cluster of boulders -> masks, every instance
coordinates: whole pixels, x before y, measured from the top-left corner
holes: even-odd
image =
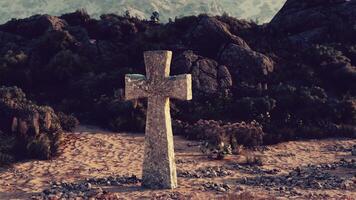
[[[178,177],[191,178],[211,178],[220,177],[224,177],[228,176],[232,174],[229,170],[224,167],[221,167],[217,166],[215,167],[211,167],[201,168],[197,170],[191,171],[186,171],[182,170],[178,171]]]
[[[227,15],[221,16],[211,16],[203,15],[178,18],[166,24],[154,23],[125,15],[103,14],[100,19],[93,19],[83,10],[58,16],[37,15],[24,19],[14,19],[0,26],[0,85],[17,85],[38,102],[54,106],[67,113],[75,113],[84,120],[117,130],[144,131],[146,103],[142,100],[128,102],[123,98],[124,76],[128,73],[145,73],[143,52],[149,50],[168,49],[173,51],[172,74],[191,73],[193,80],[193,102],[172,101],[172,117],[192,125],[201,119],[229,122],[256,121],[262,128],[264,143],[270,143],[303,137],[314,138],[333,136],[356,137],[356,124],[355,71],[356,60],[355,19],[356,5],[354,1],[338,0],[333,1],[307,0],[288,0],[285,5],[270,23],[262,25],[249,21],[236,19]],[[262,132],[254,130],[246,134],[240,134],[240,128],[229,132],[238,132],[241,137],[237,141],[251,146],[260,144],[260,134],[251,134]],[[227,127],[213,130],[226,132]]]
[[[78,125],[78,121],[75,117],[67,115],[63,113],[56,113],[50,106],[39,106],[29,100],[24,92],[19,87],[0,87],[0,119],[2,122],[0,126],[0,165],[12,163],[14,161],[26,158],[45,159],[51,158],[57,154],[61,141],[61,136],[64,131],[71,131]]]
[[[77,199],[75,198],[83,199],[87,199],[91,198],[98,199],[119,199],[115,195],[110,193],[102,188],[105,186],[133,185],[142,182],[134,175],[130,176],[114,176],[116,177],[111,176],[106,178],[89,178],[84,181],[78,183],[56,182],[51,183],[50,188],[46,189],[41,193],[32,197],[32,199]]]
[[[221,184],[212,182],[208,182],[203,184],[202,185],[202,190],[207,191],[223,192],[227,192],[231,190],[233,188],[228,184],[224,184],[226,183]]]
[[[0,118],[2,122],[0,126],[0,130],[2,133],[0,135],[2,141],[0,149],[0,164],[8,163],[21,158],[27,158],[48,159],[55,155],[56,155],[60,142],[60,138],[62,133],[61,123],[54,111],[51,107],[43,106],[38,106],[26,98],[26,96],[22,91],[22,90],[16,87],[0,87]]]
[[[356,188],[353,178],[342,178],[338,176],[333,175],[329,171],[335,170],[339,168],[345,168],[356,169],[356,160],[343,160],[330,164],[310,165],[303,167],[297,167],[287,174],[278,175],[274,176],[266,175],[250,178],[246,177],[241,179],[237,181],[237,183],[247,185],[262,186],[268,188],[272,188],[283,191],[290,190],[294,188],[313,189],[321,190],[324,189],[339,189],[352,190]]]

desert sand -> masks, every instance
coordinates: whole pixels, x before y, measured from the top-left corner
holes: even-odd
[[[37,161],[31,160],[18,163],[10,168],[0,168],[0,199],[27,199],[48,187],[51,181],[59,181],[74,182],[94,177],[105,177],[115,175],[135,175],[141,178],[141,171],[143,156],[144,134],[135,134],[115,133],[91,127],[80,127],[77,132],[65,134],[63,147],[61,147],[61,154],[55,159],[48,161]],[[267,147],[265,151],[257,153],[263,157],[264,165],[259,168],[264,169],[276,169],[281,173],[286,173],[297,167],[305,166],[311,164],[333,163],[342,159],[355,159],[350,152],[342,150],[353,147],[356,143],[356,139],[327,139],[321,140],[293,141]],[[256,195],[277,197],[281,199],[305,199],[312,194],[328,199],[347,199],[351,199],[356,196],[356,189],[316,190],[295,188],[300,194],[296,196],[286,194],[263,187],[249,186],[236,183],[237,178],[259,176],[259,174],[247,173],[237,170],[232,170],[229,176],[213,178],[186,178],[178,177],[179,188],[173,191],[190,196],[194,199],[216,199],[227,194],[214,191],[202,191],[202,184],[207,182],[226,183],[232,186],[230,193],[250,192]],[[177,165],[177,169],[191,171],[201,168],[226,165],[237,162],[243,162],[245,156],[237,155],[229,156],[221,161],[211,160],[199,150],[199,142],[192,142],[176,136],[175,141],[175,146]],[[174,192],[169,190],[143,190],[138,184],[134,186],[106,188],[111,192],[115,192],[121,199],[149,199],[155,196]],[[336,174],[340,177],[353,177],[355,181],[356,169],[345,169]]]

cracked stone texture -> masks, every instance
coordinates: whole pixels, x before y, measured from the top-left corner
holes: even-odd
[[[170,102],[169,98],[174,98],[182,100],[192,100],[192,79],[190,74],[174,76],[169,76],[172,53],[171,51],[150,51],[144,53],[146,69],[146,76],[137,74],[129,74],[125,76],[125,96],[126,100],[132,100],[140,98],[148,98],[148,104],[146,121],[145,146],[145,152],[143,166],[143,172],[142,185],[149,188],[162,189],[172,189],[177,187],[177,177],[174,153],[174,147],[170,111]]]

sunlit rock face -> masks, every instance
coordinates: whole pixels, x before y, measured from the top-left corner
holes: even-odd
[[[132,15],[145,19],[150,17],[150,16],[153,11],[159,11],[161,20],[166,23],[171,18],[173,19],[177,16],[196,15],[202,13],[206,13],[216,15],[225,13],[238,18],[244,18],[258,21],[259,23],[268,22],[278,11],[282,7],[286,0],[143,0],[107,0],[103,1],[91,0],[78,0],[74,1],[60,0],[2,0],[0,3],[0,23],[4,23],[12,18],[24,18],[36,14],[43,13],[54,15],[58,15],[76,10],[82,8],[86,9],[91,16],[98,17],[104,13],[111,13],[122,14],[128,9]]]

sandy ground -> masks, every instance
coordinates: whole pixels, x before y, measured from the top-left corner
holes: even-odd
[[[26,199],[48,187],[50,181],[61,181],[74,182],[93,177],[105,177],[113,175],[129,175],[134,174],[141,178],[141,169],[143,153],[144,136],[139,134],[122,134],[107,132],[94,128],[82,127],[75,133],[67,133],[64,139],[66,144],[61,148],[62,154],[58,157],[49,161],[28,161],[15,164],[12,168],[0,169],[0,200],[15,199]],[[310,140],[289,142],[271,146],[262,153],[264,161],[263,169],[278,169],[282,173],[290,171],[292,168],[309,164],[331,163],[344,158],[349,159],[353,158],[350,152],[332,150],[332,146],[348,148],[356,144],[356,140],[338,139],[328,139],[319,141]],[[180,170],[193,170],[210,166],[220,166],[241,160],[242,156],[230,156],[222,161],[210,160],[200,152],[196,142],[188,141],[179,137],[175,137],[176,160],[186,161],[176,166]],[[221,178],[202,178],[198,179],[178,178],[179,188],[174,192],[195,196],[200,199],[215,199],[223,194],[210,191],[201,191],[201,185],[206,182],[227,183],[233,186],[237,186],[236,180],[242,177],[254,175],[244,173],[240,171],[234,171],[232,175]],[[138,186],[108,188],[109,191],[114,192],[124,199],[149,199],[153,196],[173,192],[169,190],[145,190]],[[356,190],[309,190],[297,189],[305,196],[293,197],[297,199],[307,198],[308,194],[328,194],[330,198],[339,199],[343,196],[356,197]],[[246,191],[250,191],[256,195],[278,196],[282,199],[293,199],[290,197],[281,195],[262,187],[246,186],[239,185]],[[356,171],[346,171],[339,176],[356,176]],[[232,192],[237,192],[233,187]]]

